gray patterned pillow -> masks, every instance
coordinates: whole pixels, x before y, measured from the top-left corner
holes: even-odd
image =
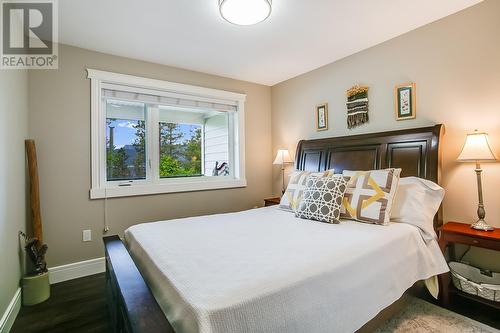
[[[315,220],[330,223],[339,223],[339,219],[344,195],[347,187],[348,178],[341,175],[333,175],[335,176],[323,177],[308,177],[306,181],[306,186],[303,198],[296,211],[296,216],[301,218]]]

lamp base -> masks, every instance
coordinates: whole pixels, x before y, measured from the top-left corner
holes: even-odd
[[[481,219],[476,222],[472,224],[471,223],[471,228],[478,230],[487,231],[493,231],[494,229],[495,228],[489,225],[482,219]]]

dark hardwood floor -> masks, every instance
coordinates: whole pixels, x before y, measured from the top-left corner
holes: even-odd
[[[22,307],[10,333],[36,333],[40,332],[61,333],[91,333],[110,332],[105,296],[105,274],[99,274],[56,284],[51,286],[51,299],[41,304],[30,307]],[[478,304],[456,296],[452,301],[451,310],[495,328],[500,329],[500,315],[499,311],[484,305]],[[430,302],[436,303],[424,289],[418,288],[417,296]]]
[[[110,331],[105,295],[105,273],[100,274],[77,279],[55,284],[51,286],[51,296],[49,300],[38,305],[27,307],[22,307],[10,333],[33,333],[37,332],[58,333],[97,333]]]

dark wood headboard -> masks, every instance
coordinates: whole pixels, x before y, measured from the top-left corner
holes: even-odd
[[[369,170],[391,168],[402,168],[402,177],[415,176],[440,183],[441,163],[441,155],[440,144],[444,129],[444,125],[435,125],[435,126],[367,134],[300,141],[297,148],[295,168],[299,170],[318,171],[335,169],[335,173],[340,173],[344,170]],[[441,208],[435,221],[436,228],[442,225]]]

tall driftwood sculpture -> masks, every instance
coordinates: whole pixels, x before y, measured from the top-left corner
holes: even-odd
[[[28,164],[28,169],[30,181],[30,206],[33,237],[29,237],[21,231],[20,235],[24,238],[25,244],[24,248],[31,263],[27,268],[27,274],[21,279],[22,291],[22,301],[25,306],[35,305],[43,302],[50,297],[50,286],[49,277],[45,255],[48,249],[47,245],[43,243],[43,233],[40,204],[39,181],[35,142],[32,140],[25,140],[25,144]]]
[[[25,140],[26,154],[27,152],[28,167],[30,182],[30,204],[33,238],[37,239],[39,245],[43,244],[43,230],[42,225],[40,205],[39,182],[38,170],[37,163],[36,148],[34,140]]]

